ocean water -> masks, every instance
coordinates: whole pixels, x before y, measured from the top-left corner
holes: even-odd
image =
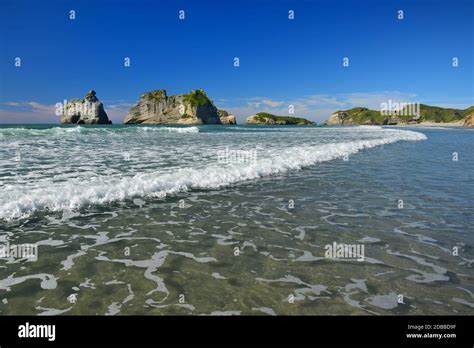
[[[142,126],[15,126],[0,126],[0,244],[20,245],[28,243],[38,246],[38,260],[0,259],[0,314],[198,315],[205,314],[280,315],[474,314],[474,194],[474,130],[450,128],[385,128],[373,126],[346,127],[222,126],[178,127]],[[325,257],[326,246],[334,243],[364,246],[364,260]]]

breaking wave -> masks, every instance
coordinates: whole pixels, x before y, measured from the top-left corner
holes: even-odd
[[[0,191],[0,219],[9,220],[26,217],[38,211],[46,210],[53,211],[68,211],[91,205],[105,204],[137,197],[162,197],[195,189],[214,189],[240,182],[301,169],[315,164],[340,158],[356,153],[362,150],[400,141],[417,141],[427,139],[425,135],[419,132],[400,130],[381,130],[379,138],[311,145],[305,145],[286,147],[270,147],[263,150],[256,161],[250,163],[222,164],[216,161],[210,161],[206,167],[186,167],[170,172],[157,171],[126,176],[107,176],[103,175],[95,176],[86,182],[74,179],[63,182],[53,182],[53,179],[43,182],[31,187],[26,187],[20,184],[8,185]],[[198,132],[197,127],[179,128],[164,127],[160,128],[149,127],[153,129],[166,129],[170,132]]]
[[[126,126],[118,128],[111,126],[100,127],[90,126],[92,127],[84,126],[62,127],[39,128],[17,127],[0,128],[0,137],[11,136],[44,136],[55,135],[59,136],[77,134],[104,134],[131,133],[154,132],[181,133],[199,133],[199,128],[195,126],[169,127],[170,126],[138,126],[135,125],[131,126]]]
[[[197,133],[199,132],[199,128],[195,126],[190,126],[192,127],[137,127],[136,129],[146,132],[161,132],[180,133]]]

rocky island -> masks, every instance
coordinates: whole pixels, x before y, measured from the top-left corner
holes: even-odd
[[[254,125],[311,125],[315,123],[304,118],[296,117],[281,116],[277,116],[272,114],[263,112],[258,113],[247,117],[245,124]]]
[[[402,108],[397,116],[396,112],[390,115],[385,115],[380,111],[370,109],[362,107],[357,107],[350,109],[337,111],[330,115],[324,124],[327,125],[430,125],[443,124],[469,127],[473,125],[474,110],[474,106],[464,109],[445,108],[420,104],[419,107],[419,112],[417,115],[411,114]]]
[[[86,95],[84,99],[73,99],[65,103],[62,107],[62,112],[60,122],[62,124],[112,124],[107,115],[102,104],[98,99],[94,90],[90,90]]]
[[[182,94],[167,96],[166,90],[162,89],[142,94],[139,100],[129,111],[123,122],[125,124],[181,124],[185,125],[206,124],[236,124],[236,117],[223,110],[219,110],[202,89],[194,90],[187,94]]]

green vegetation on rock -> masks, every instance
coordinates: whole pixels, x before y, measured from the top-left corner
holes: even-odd
[[[260,112],[253,116],[254,120],[260,123],[268,123],[267,119],[268,120],[272,120],[277,124],[313,124],[315,123],[304,118],[296,117],[283,116],[279,116],[264,112]]]
[[[128,113],[124,120],[124,124],[191,124],[236,124],[236,117],[224,110],[219,110],[208,97],[202,89],[193,90],[189,93],[183,94],[167,95],[165,89],[158,89],[142,94],[138,102],[130,108]]]
[[[146,93],[142,96],[149,100],[153,102],[160,101],[158,100],[166,99],[166,91],[162,89],[158,90],[155,90],[151,92]]]
[[[362,107],[357,107],[350,109],[337,111],[325,122],[328,124],[371,124],[375,125],[394,124],[421,123],[424,122],[445,123],[458,122],[463,120],[474,111],[474,106],[464,110],[460,109],[446,108],[439,107],[422,104],[419,105],[419,115],[412,114],[415,108],[414,103],[410,106],[406,106],[398,113],[393,111],[390,115],[385,115],[380,111],[370,109]]]
[[[467,116],[466,110],[448,108],[444,108],[420,104],[420,113],[421,121],[428,121],[433,122],[440,123],[454,122],[462,120]]]
[[[372,124],[382,124],[384,120],[385,116],[382,115],[380,111],[371,110],[367,108],[357,107],[345,111],[348,118],[352,118],[354,123],[363,124],[371,123]]]
[[[199,89],[198,90],[194,90],[188,94],[184,95],[184,101],[190,103],[192,107],[196,107],[201,106],[206,104],[210,104],[212,103],[210,99],[207,96],[204,91],[203,91]]]

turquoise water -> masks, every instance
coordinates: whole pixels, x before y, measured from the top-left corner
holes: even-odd
[[[473,215],[474,151],[473,130],[446,128],[317,127],[225,126],[175,127],[142,126],[70,127],[49,126],[0,126],[0,243],[38,245],[38,260],[33,262],[12,258],[0,260],[0,314],[251,314],[301,315],[342,314],[474,314],[474,220]],[[325,258],[325,246],[337,243],[364,245],[364,261]]]

